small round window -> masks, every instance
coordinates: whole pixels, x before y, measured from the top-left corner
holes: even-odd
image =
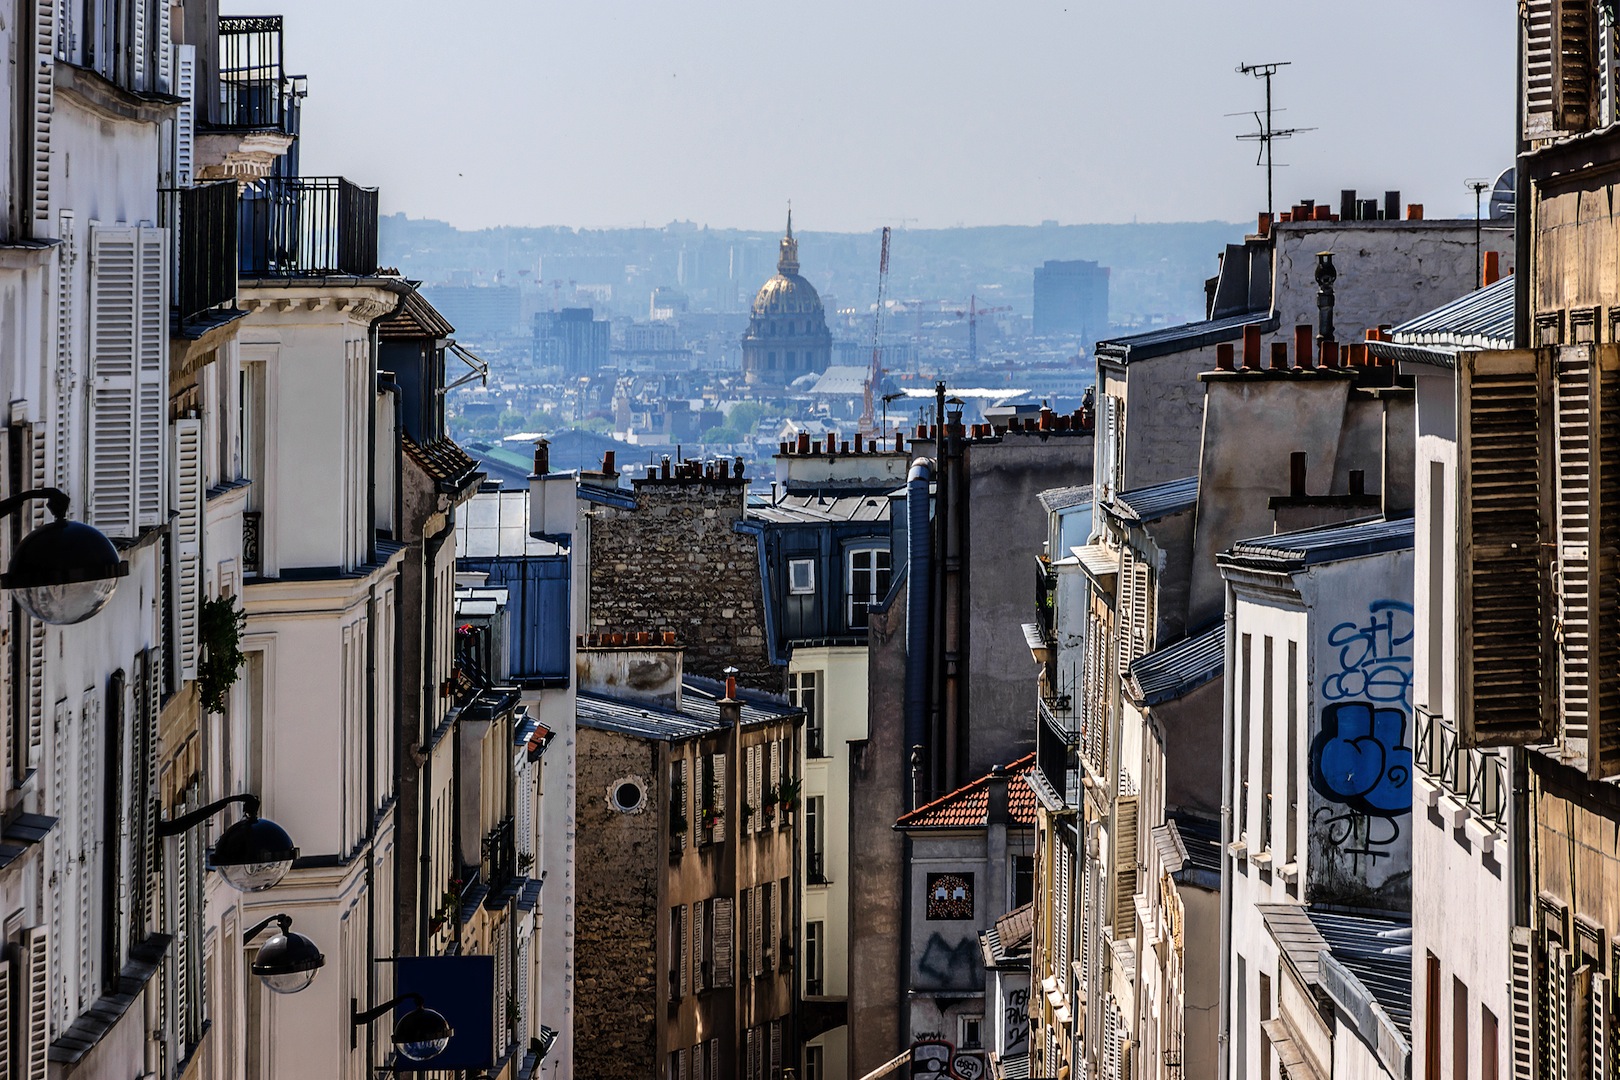
[[[623,813],[636,813],[642,810],[645,804],[646,797],[645,784],[637,777],[626,777],[615,781],[609,787],[608,800],[613,809]]]

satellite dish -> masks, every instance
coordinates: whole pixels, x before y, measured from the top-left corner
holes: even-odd
[[[1513,219],[1515,215],[1516,195],[1516,168],[1510,167],[1499,175],[1493,186],[1489,201],[1488,218],[1493,221]]]

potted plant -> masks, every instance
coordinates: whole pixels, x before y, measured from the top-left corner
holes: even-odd
[[[778,800],[778,787],[774,785],[765,791],[763,799],[763,818],[768,823],[773,822]]]
[[[777,799],[786,815],[796,811],[802,788],[802,781],[797,778],[788,778],[783,780],[776,790]]]
[[[723,814],[716,806],[706,806],[702,817],[704,831],[712,832],[717,828],[723,819]]]
[[[742,819],[745,826],[749,823],[755,811],[753,807],[745,802],[741,809]]]
[[[239,648],[241,635],[246,628],[246,614],[236,607],[234,596],[225,595],[202,601],[198,615],[199,653],[197,668],[197,682],[203,711],[210,713],[224,713],[228,707],[227,695],[238,678],[246,658]]]

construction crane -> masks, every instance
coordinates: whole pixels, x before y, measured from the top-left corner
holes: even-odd
[[[969,355],[970,364],[976,365],[978,361],[977,326],[978,315],[998,313],[1012,310],[1010,306],[1004,306],[980,308],[976,304],[976,294],[970,297],[970,305],[966,311],[957,310],[956,314],[959,319],[965,315],[969,318]]]
[[[890,243],[891,229],[886,225],[882,231],[880,261],[871,363],[864,389],[863,412],[859,422],[860,431],[869,438],[879,434],[886,436],[887,432],[877,432],[875,424],[875,400],[883,375],[881,359],[881,334],[885,308],[889,266]]]

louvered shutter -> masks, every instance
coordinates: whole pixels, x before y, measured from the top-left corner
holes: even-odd
[[[1119,399],[1112,395],[1103,395],[1101,400],[1103,417],[1103,435],[1098,448],[1097,482],[1101,486],[1100,495],[1102,502],[1110,501],[1116,493],[1115,488],[1117,473],[1119,430]]]
[[[716,822],[712,833],[715,843],[722,843],[726,840],[727,817],[727,754],[718,753],[713,756],[713,790],[712,795],[717,813]]]
[[[179,653],[178,661],[182,680],[193,680],[197,677],[200,607],[202,600],[202,534],[205,490],[203,468],[202,420],[183,419],[175,422],[174,479],[176,517],[173,522],[175,618],[178,625],[174,640]]]
[[[1590,346],[1575,346],[1559,350],[1556,366],[1556,515],[1559,624],[1555,639],[1559,646],[1559,685],[1563,735],[1566,740],[1586,740],[1591,710],[1592,673],[1596,670],[1593,613],[1595,582],[1595,491],[1597,458],[1592,420],[1598,401]]]
[[[1152,594],[1150,589],[1149,566],[1139,558],[1133,560],[1134,580],[1131,587],[1130,610],[1130,661],[1138,659],[1151,650],[1154,633],[1151,621]]]
[[[12,1048],[15,1037],[14,1016],[12,1004],[13,986],[13,967],[11,959],[0,952],[0,1077],[9,1080],[14,1075],[12,1067]]]
[[[1067,979],[1071,954],[1071,939],[1076,921],[1072,907],[1073,893],[1071,880],[1073,872],[1073,858],[1067,846],[1060,841],[1056,845],[1058,855],[1057,870],[1054,936],[1058,969]]]
[[[76,852],[72,850],[71,805],[68,800],[71,789],[70,740],[71,711],[65,698],[54,705],[52,729],[51,806],[59,825],[51,835],[50,875],[48,888],[50,908],[49,937],[61,947],[65,942],[65,921],[73,914],[63,908],[73,901],[72,887],[75,882]],[[50,986],[50,1009],[58,1025],[67,1023],[74,992],[72,975],[62,963],[53,975]]]
[[[23,931],[22,938],[19,1004],[21,1013],[17,1027],[21,1037],[17,1074],[21,1080],[47,1080],[47,1058],[49,1047],[49,1020],[48,987],[49,965],[49,937],[44,927],[34,927]]]
[[[713,983],[718,988],[730,988],[733,983],[733,952],[734,948],[733,927],[733,899],[729,897],[718,897],[713,902],[713,919],[714,923],[712,947],[713,953]]]
[[[139,336],[137,342],[137,394],[135,460],[137,527],[156,527],[167,521],[166,448],[168,388],[167,351],[169,316],[167,230],[142,227],[138,231],[139,271]]]
[[[707,957],[704,947],[703,937],[708,901],[698,901],[692,905],[693,918],[691,931],[692,951],[692,985],[694,993],[702,992],[706,985],[704,970]]]
[[[757,1032],[756,1027],[749,1027],[746,1032],[746,1077],[750,1080],[757,1080],[759,1072],[759,1058]]]
[[[777,1075],[782,1066],[782,1033],[780,1020],[774,1020],[770,1022],[769,1033],[769,1062],[772,1078]]]
[[[40,235],[50,216],[50,186],[52,127],[52,115],[54,111],[54,65],[56,0],[34,0],[35,13],[32,92],[33,96],[32,171],[33,182],[32,205],[36,236]]]
[[[1548,559],[1544,553],[1553,540],[1551,404],[1551,354],[1546,349],[1463,354],[1459,368],[1458,430],[1460,567],[1459,624],[1461,676],[1457,695],[1461,736],[1468,746],[1487,746],[1551,741],[1557,720],[1550,658],[1552,631]]]
[[[140,759],[135,768],[141,778],[137,796],[141,810],[141,863],[145,874],[143,910],[137,916],[144,918],[141,929],[160,926],[160,906],[162,899],[162,869],[156,832],[157,812],[157,770],[163,658],[159,646],[145,650],[143,665],[143,690],[145,701]],[[137,933],[137,938],[144,937],[144,933]]]
[[[100,908],[96,895],[96,884],[100,879],[98,798],[102,785],[97,764],[100,741],[100,694],[92,688],[84,693],[79,727],[78,858],[79,865],[78,912],[79,970],[79,1008],[87,1008],[99,995],[99,982],[95,961],[100,952],[92,945],[92,918]]]
[[[708,1043],[708,1073],[707,1080],[721,1080],[721,1064],[718,1038],[711,1038]]]
[[[132,19],[134,32],[132,41],[126,46],[129,68],[130,87],[138,91],[145,91],[149,89],[147,84],[148,70],[146,50],[147,36],[147,0],[127,0],[132,13]],[[165,0],[153,0],[154,3],[162,4]],[[114,32],[121,36],[122,30]]]
[[[157,20],[156,37],[153,47],[153,54],[156,60],[155,87],[159,93],[177,95],[174,79],[174,66],[170,4],[165,0],[156,0],[158,16]]]
[[[1560,132],[1576,133],[1589,130],[1597,124],[1598,84],[1598,14],[1593,0],[1553,0],[1552,15],[1551,80],[1553,123]]]
[[[191,971],[193,948],[190,938],[190,921],[188,880],[191,870],[193,839],[194,835],[190,830],[177,836],[174,889],[173,932],[175,936],[175,1003],[174,1020],[177,1031],[185,1032],[190,1009]],[[182,1036],[182,1044],[188,1044],[189,1040]]]
[[[1117,938],[1133,937],[1135,933],[1135,911],[1134,898],[1137,880],[1137,845],[1139,796],[1119,796],[1115,808],[1115,863],[1114,932]]]
[[[688,1052],[686,1048],[681,1048],[675,1052],[676,1062],[676,1074],[677,1080],[689,1080],[688,1065]]]
[[[1553,126],[1553,10],[1555,0],[1527,0],[1524,6],[1525,18],[1524,40],[1525,82],[1523,106],[1526,138],[1546,137],[1551,134]]]
[[[137,340],[140,322],[138,270],[139,260],[138,231],[132,227],[91,227],[90,306],[90,361],[91,369],[89,522],[113,537],[132,537],[136,532],[135,483],[133,460],[136,425]]]
[[[764,925],[764,913],[767,895],[762,887],[756,886],[752,889],[749,907],[750,925],[750,975],[760,976],[765,969],[763,950]]]
[[[1118,674],[1122,677],[1126,675],[1133,656],[1131,641],[1133,634],[1132,618],[1136,607],[1135,593],[1138,583],[1136,552],[1129,544],[1122,547],[1118,589],[1119,594],[1115,612],[1115,645]]]
[[[690,991],[690,938],[686,931],[690,909],[683,904],[678,910],[680,917],[676,926],[677,948],[679,956],[678,967],[678,979],[679,995],[684,997]]]
[[[1545,1080],[1571,1080],[1569,1055],[1570,1009],[1570,973],[1568,963],[1568,955],[1560,944],[1549,943],[1547,951],[1546,992],[1543,999],[1545,1009],[1548,1044],[1543,1049],[1547,1064]]]
[[[767,782],[768,787],[776,789],[777,794],[780,795],[780,782],[782,774],[782,749],[780,741],[773,739],[769,745],[770,758]]]
[[[74,233],[74,215],[70,210],[59,213],[57,233],[59,237],[56,289],[56,344],[53,394],[55,403],[53,432],[55,457],[52,464],[56,487],[71,495],[79,488],[72,470],[76,462],[72,453],[75,410],[73,406],[76,386],[76,302],[78,291],[76,283],[77,243]]]
[[[1565,1055],[1569,1076],[1585,1080],[1591,1077],[1590,1052],[1592,1031],[1591,1014],[1593,980],[1591,966],[1583,964],[1570,974],[1569,981],[1566,1029],[1567,1033],[1567,1048]]]
[[[1589,1074],[1592,1080],[1610,1080],[1613,1068],[1610,1052],[1610,1044],[1613,1026],[1612,1017],[1611,981],[1609,977],[1595,972],[1591,975],[1589,994],[1590,1008],[1589,1015],[1590,1033],[1588,1043]]]
[[[1588,744],[1588,772],[1591,779],[1606,779],[1620,774],[1620,674],[1615,671],[1620,659],[1620,346],[1609,344],[1593,347],[1593,393],[1597,402],[1591,487],[1594,498],[1592,522],[1598,532],[1591,549],[1595,565],[1592,600],[1594,631],[1590,660],[1596,677],[1591,699]]]
[[[194,182],[194,157],[196,112],[195,85],[196,49],[194,45],[173,45],[168,47],[174,80],[173,95],[183,100],[176,108],[172,167],[175,186],[180,188],[191,187]]]
[[[762,816],[760,790],[762,773],[761,756],[761,746],[757,744],[747,747],[747,804],[753,811],[746,830],[751,832],[759,830]]]

